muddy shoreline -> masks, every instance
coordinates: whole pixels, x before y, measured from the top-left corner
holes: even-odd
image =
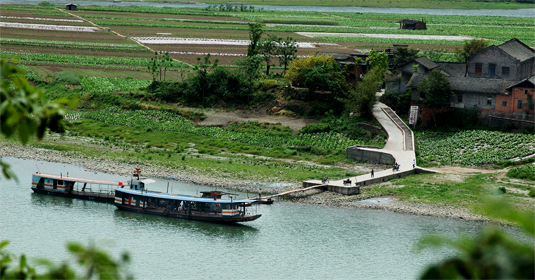
[[[282,187],[270,182],[265,182],[245,180],[234,178],[219,178],[212,175],[205,175],[193,170],[174,169],[152,164],[133,164],[105,158],[89,157],[73,151],[60,151],[31,147],[8,141],[3,141],[0,150],[0,157],[10,157],[60,163],[74,164],[82,167],[87,170],[127,176],[131,175],[130,170],[142,168],[144,176],[170,179],[220,187],[234,190],[256,192],[259,187],[264,187],[264,195],[300,188],[301,182],[285,183]],[[488,221],[485,217],[474,214],[467,210],[453,207],[437,205],[407,202],[398,200],[392,197],[370,197],[364,194],[348,196],[330,192],[313,190],[305,192],[289,195],[282,199],[301,203],[325,205],[339,207],[349,207],[374,209],[429,216],[444,217],[476,221]],[[270,186],[267,190],[266,185]]]

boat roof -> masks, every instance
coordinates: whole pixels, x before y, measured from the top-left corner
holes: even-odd
[[[164,193],[153,192],[128,189],[120,188],[122,189],[116,189],[115,192],[121,192],[130,194],[135,195],[140,195],[148,197],[164,199],[178,200],[183,201],[197,202],[210,203],[252,203],[256,202],[255,200],[245,199],[238,200],[232,199],[234,200],[226,199],[219,199],[215,200],[212,198],[206,198],[189,196],[183,195]]]
[[[68,181],[73,181],[78,182],[95,184],[112,185],[122,186],[129,185],[129,183],[127,182],[114,181],[100,180],[89,179],[72,177],[62,175],[58,175],[41,173],[37,173],[32,175],[36,176],[53,179]]]

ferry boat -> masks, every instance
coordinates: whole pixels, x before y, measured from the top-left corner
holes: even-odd
[[[115,188],[119,187],[130,186],[129,182],[99,180],[71,177],[62,174],[58,175],[37,172],[32,175],[32,185],[31,189],[36,193],[59,196],[104,202],[113,203],[115,198],[114,193]],[[136,169],[130,182],[133,182],[135,177],[138,185],[143,185],[154,182],[154,180],[139,177],[140,169]]]
[[[252,221],[261,217],[261,214],[248,214],[246,208],[251,206],[255,201],[246,199],[241,200],[227,199],[221,199],[220,193],[215,193],[210,197],[198,197],[149,191],[145,190],[143,186],[137,184],[137,181],[133,181],[129,188],[119,188],[115,190],[115,203],[116,207],[122,210],[170,217],[183,219],[221,223],[234,223]]]

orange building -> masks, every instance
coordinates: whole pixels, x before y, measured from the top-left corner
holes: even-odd
[[[496,100],[495,111],[498,112],[513,114],[514,113],[522,113],[535,114],[534,102],[535,104],[535,75],[522,81],[507,88],[505,94],[496,95]]]

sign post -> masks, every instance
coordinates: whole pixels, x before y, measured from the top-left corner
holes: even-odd
[[[417,121],[418,113],[418,106],[411,106],[410,108],[409,123],[410,125],[414,125],[415,126]]]

